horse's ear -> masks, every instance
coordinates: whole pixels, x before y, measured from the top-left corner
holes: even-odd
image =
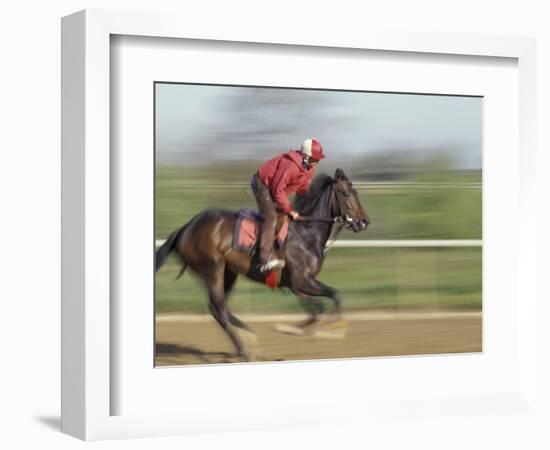
[[[341,179],[346,180],[347,178],[345,174],[341,168],[337,168],[335,174],[334,178],[337,180]]]

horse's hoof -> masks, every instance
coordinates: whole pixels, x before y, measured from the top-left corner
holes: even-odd
[[[291,335],[300,336],[305,334],[305,330],[304,329],[297,326],[285,324],[275,324],[274,329],[278,332]]]
[[[238,330],[239,335],[248,345],[257,346],[259,341],[257,335],[254,333],[244,329],[242,330]]]
[[[347,321],[340,319],[324,323],[322,326],[315,330],[314,336],[318,338],[337,339],[342,339],[346,337],[347,333],[348,325]]]
[[[343,339],[346,337],[347,333],[347,329],[345,328],[341,328],[339,329],[326,330],[324,329],[318,329],[314,332],[313,336],[317,338],[334,339]]]
[[[324,323],[322,327],[326,330],[346,329],[348,327],[348,323],[346,320],[342,319],[338,319],[334,320],[331,320]]]

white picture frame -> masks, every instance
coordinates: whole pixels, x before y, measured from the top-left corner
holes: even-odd
[[[523,299],[518,304],[518,378],[514,390],[484,396],[480,394],[457,399],[436,397],[413,400],[403,398],[397,418],[423,410],[434,410],[442,416],[498,413],[503,408],[519,413],[536,413],[536,341],[536,303],[534,257],[536,247],[533,185],[530,176],[535,168],[535,144],[533,128],[535,123],[535,47],[533,39],[445,34],[427,34],[375,31],[332,34],[313,30],[278,30],[276,26],[253,24],[248,28],[235,29],[229,24],[211,29],[189,18],[167,15],[88,10],[65,17],[62,23],[62,104],[63,108],[62,159],[62,431],[85,440],[157,436],[214,431],[227,431],[350,421],[381,417],[393,420],[396,399],[369,403],[343,402],[320,410],[318,405],[290,406],[278,405],[274,412],[233,411],[233,420],[223,420],[225,410],[211,416],[185,411],[167,414],[111,415],[113,390],[117,389],[111,378],[111,336],[114,331],[109,302],[113,282],[110,278],[111,240],[110,183],[116,175],[110,170],[110,39],[112,35],[141,36],[264,44],[279,44],[344,49],[371,50],[512,58],[518,61],[519,85],[519,179],[518,183],[520,223],[517,259],[517,286]]]

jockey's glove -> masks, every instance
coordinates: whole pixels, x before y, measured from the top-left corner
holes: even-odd
[[[298,212],[293,210],[289,212],[289,214],[293,220],[298,220],[300,216]]]

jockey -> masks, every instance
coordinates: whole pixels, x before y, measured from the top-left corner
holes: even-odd
[[[291,150],[280,154],[262,164],[256,174],[252,177],[251,186],[259,209],[264,219],[261,229],[260,241],[260,265],[259,270],[263,273],[270,270],[284,267],[284,260],[272,257],[272,250],[276,229],[288,215],[294,220],[300,220],[299,213],[293,210],[287,197],[293,193],[301,194],[306,192],[315,173],[316,167],[320,160],[325,157],[321,144],[315,139],[308,139],[303,142],[300,150]]]

